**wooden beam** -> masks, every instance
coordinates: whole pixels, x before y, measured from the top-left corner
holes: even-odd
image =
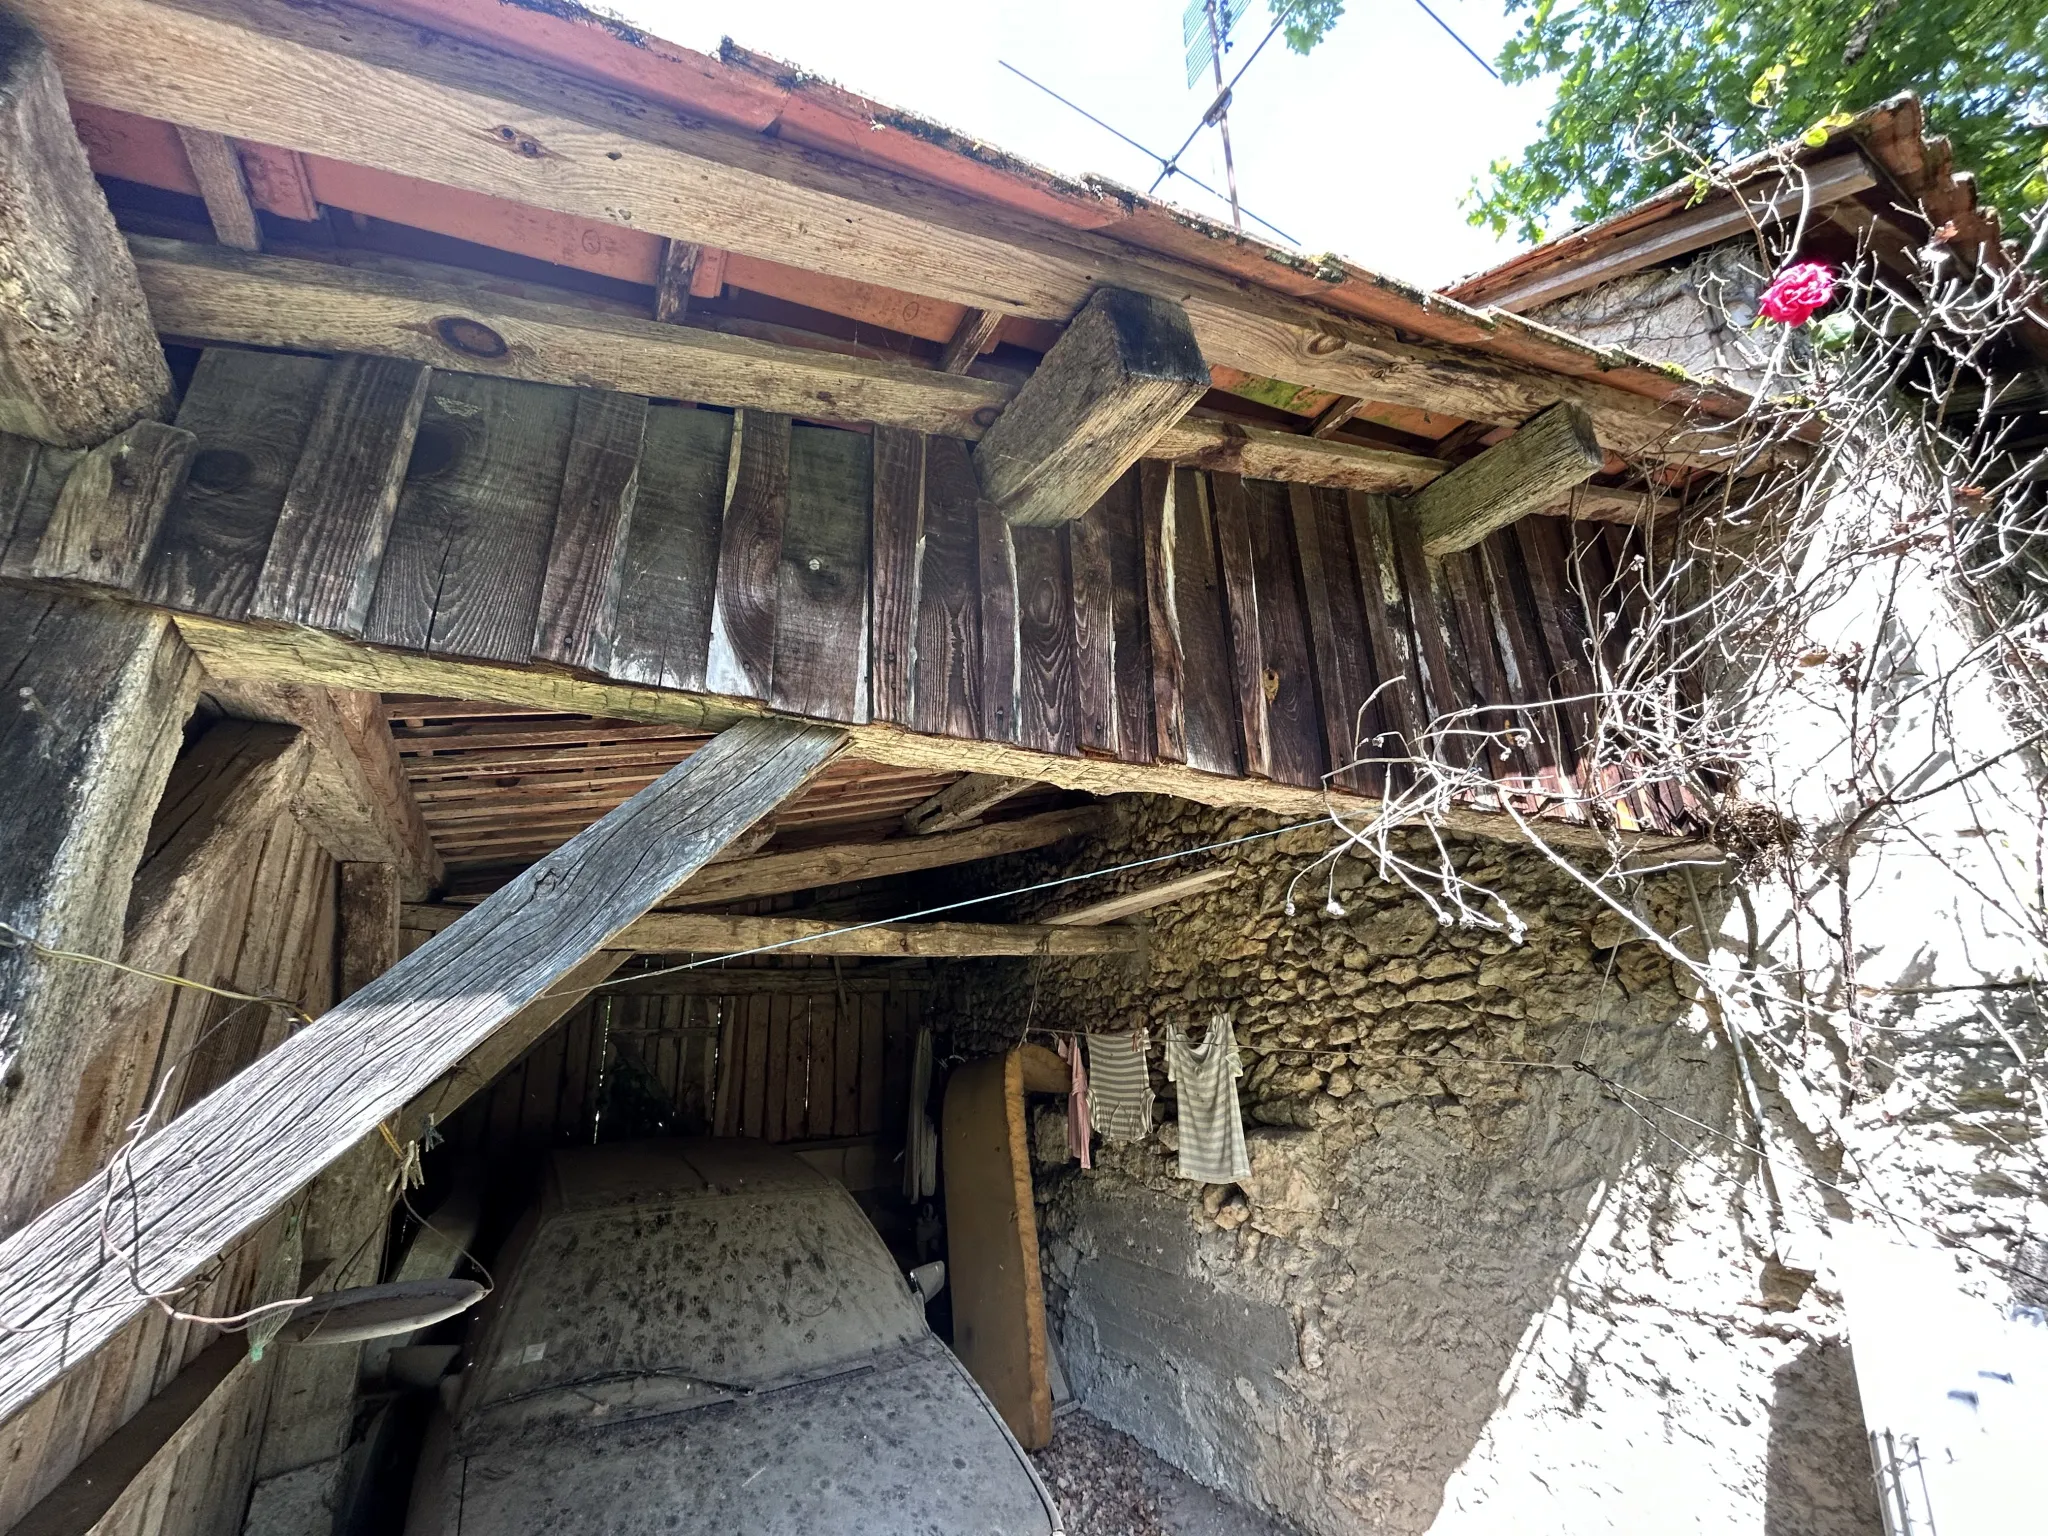
[[[1367,402],[1358,397],[1340,396],[1329,405],[1316,419],[1310,429],[1310,436],[1320,440],[1331,436],[1349,422]]]
[[[293,808],[337,860],[389,863],[396,867],[405,893],[414,899],[440,884],[445,876],[442,861],[413,794],[379,700],[373,692],[229,677],[212,677],[208,688],[226,709],[240,717],[295,725],[305,733],[311,754],[305,786]]]
[[[1577,487],[1562,501],[1542,510],[1551,514],[1581,521],[1609,522],[1629,526],[1651,526],[1661,519],[1675,514],[1683,504],[1678,498],[1641,489],[1610,488],[1589,486]]]
[[[648,913],[613,939],[615,946],[643,954],[714,954],[783,944],[776,953],[896,958],[968,958],[998,956],[1119,954],[1138,951],[1143,937],[1135,930],[1112,927],[1081,928],[1036,924],[923,923],[886,925],[841,932],[842,923],[821,920],[659,911]],[[470,908],[448,905],[407,906],[403,920],[408,927],[437,932],[455,924]]]
[[[172,498],[182,484],[198,444],[194,433],[145,419],[85,454],[65,479],[50,520],[35,551],[32,569],[35,577],[118,588],[132,588]]]
[[[1509,437],[1462,464],[1411,499],[1409,506],[1426,555],[1436,557],[1469,547],[1525,515],[1547,508],[1602,467],[1605,458],[1583,413],[1566,404],[1542,412]]]
[[[730,902],[930,869],[1044,847],[1063,839],[1093,834],[1106,823],[1106,813],[1098,806],[1084,806],[938,835],[841,844],[770,854],[709,866],[663,902],[663,907]]]
[[[213,679],[247,679],[496,702],[538,710],[637,721],[690,730],[714,730],[767,712],[741,701],[630,684],[599,681],[554,670],[395,651],[316,631],[292,631],[181,614],[176,625]],[[1207,772],[1176,762],[1133,763],[1046,753],[1004,742],[924,735],[881,723],[847,727],[851,755],[888,766],[953,773],[978,772],[1025,779],[1105,797],[1125,793],[1165,794],[1207,805],[1257,809],[1293,815],[1322,816],[1332,803],[1355,799],[1344,790],[1303,787]],[[1497,838],[1519,836],[1499,815],[1459,807],[1451,810],[1446,824],[1458,831]],[[1596,851],[1605,846],[1597,830],[1561,821],[1547,826],[1546,834],[1556,846]],[[1160,638],[1154,630],[1155,668]],[[1659,849],[1674,846],[1651,838]]]
[[[72,124],[63,84],[41,39],[15,16],[0,10],[0,429],[66,448],[94,446],[141,419],[169,414],[172,382],[132,265]]]
[[[244,168],[235,146],[223,134],[181,126],[177,130],[217,239],[225,246],[246,251],[260,251],[263,242],[258,217],[251,199]]]
[[[543,860],[375,981],[275,1048],[132,1149],[122,1189],[112,1194],[89,1182],[0,1244],[0,1313],[16,1330],[0,1337],[0,1422],[9,1417],[145,1307],[151,1293],[169,1293],[430,1084],[707,860],[734,835],[785,800],[845,745],[843,735],[828,728],[758,721],[727,731],[656,784]],[[107,1199],[130,1246],[125,1258],[107,1252],[103,1234]]]
[[[117,972],[28,948],[118,956],[133,880],[199,684],[199,668],[163,615],[64,595],[10,589],[0,603],[0,678],[6,678],[6,708],[0,711],[0,782],[6,785],[7,835],[0,839],[0,918],[13,932],[0,933],[0,1149],[0,1229],[16,1227],[38,1203],[62,1147],[61,1131],[98,1034],[79,1023],[94,1017]]]
[[[1194,873],[1053,915],[1044,920],[1051,926],[1089,927],[1119,922],[1128,917],[1226,884],[1235,876],[1236,870],[1226,866]]]
[[[942,371],[953,374],[966,374],[979,357],[992,343],[1003,318],[1001,311],[969,307],[963,316],[953,336],[948,342],[942,354],[940,365]]]
[[[859,994],[930,990],[938,984],[932,970],[921,962],[909,962],[917,968],[908,969],[886,962],[877,962],[874,975],[861,970],[839,976],[829,970],[757,966],[715,967],[651,977],[643,983],[621,978],[605,989],[612,994],[704,997],[747,995],[762,992],[777,994]],[[661,1033],[659,1026],[647,1026],[646,1033]]]
[[[977,440],[1017,392],[1009,383],[737,337],[690,326],[667,326],[603,310],[507,295],[493,289],[136,236],[129,241],[156,321],[166,335],[255,346],[399,357],[448,369],[799,415],[822,415]],[[1449,467],[1436,459],[1191,415],[1173,424],[1151,445],[1152,456],[1253,476],[1395,493],[1417,490]]]
[[[983,203],[810,147],[672,112],[654,112],[610,87],[437,32],[425,48],[418,26],[337,3],[283,8],[257,0],[172,4],[162,0],[15,0],[53,43],[70,89],[80,99],[604,222],[622,223],[621,209],[646,231],[980,308],[1063,322],[1104,284],[1151,293],[1184,304],[1204,357],[1255,375],[1470,419],[1513,425],[1561,398],[1584,406],[1605,443],[1626,454],[1686,454],[1711,441],[1677,409],[1596,379],[1547,372],[1503,355],[1399,336],[1391,326],[1339,315],[1315,300],[1255,289],[1208,267]],[[1569,346],[1533,327],[1515,337],[1532,351]],[[336,113],[334,101],[376,102],[376,113]]]
[[[1052,526],[1079,518],[1209,389],[1209,372],[1184,311],[1171,301],[1121,289],[1103,288],[1089,300],[975,449],[974,464],[983,495],[1014,525]]]
[[[913,835],[924,836],[952,832],[974,824],[993,807],[1032,787],[1034,781],[977,773],[963,775],[943,790],[911,809],[904,817],[904,829]]]
[[[181,1369],[168,1384],[72,1469],[64,1479],[11,1528],[10,1536],[87,1536],[102,1528],[101,1521],[158,1456],[230,1391],[231,1385],[257,1368],[243,1335],[220,1337]]]

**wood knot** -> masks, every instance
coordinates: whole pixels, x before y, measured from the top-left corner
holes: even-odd
[[[503,358],[509,354],[509,345],[500,334],[481,322],[464,316],[443,316],[432,322],[432,328],[436,337],[450,349],[469,357],[488,360]]]
[[[549,154],[537,139],[510,125],[501,124],[491,130],[491,138],[522,158],[534,160],[545,158]]]
[[[1312,356],[1323,357],[1342,351],[1348,344],[1344,338],[1331,331],[1321,330],[1307,342],[1307,350]]]
[[[201,490],[219,494],[235,491],[247,484],[253,472],[253,463],[246,454],[232,449],[210,448],[199,451],[194,457],[188,475],[188,483]]]

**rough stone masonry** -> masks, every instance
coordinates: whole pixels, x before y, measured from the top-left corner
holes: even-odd
[[[1253,1175],[1239,1187],[1192,1186],[1174,1176],[1173,1096],[1153,1051],[1160,1124],[1146,1143],[1101,1148],[1092,1174],[1066,1162],[1059,1101],[1034,1101],[1039,1219],[1051,1326],[1067,1377],[1084,1406],[1201,1480],[1315,1532],[1750,1532],[1823,1536],[1879,1529],[1837,1298],[1772,1258],[1754,1161],[1712,1133],[1744,1136],[1736,1071],[1666,959],[1533,850],[1480,839],[1449,844],[1465,877],[1498,889],[1529,927],[1526,939],[1438,924],[1425,905],[1351,856],[1301,882],[1287,916],[1288,881],[1334,840],[1324,826],[1233,849],[1234,882],[1153,913],[1150,955],[977,966],[948,1010],[962,1055],[1009,1046],[1025,1031],[1198,1026],[1219,1009],[1235,1017]],[[1019,857],[999,887],[1266,830],[1273,820],[1133,797],[1108,835],[1065,856]],[[1686,929],[1692,897],[1675,875],[1648,883],[1641,911],[1666,934]],[[1153,868],[1086,885],[1090,900],[1180,872]],[[1572,1060],[1700,1123],[1615,1097]],[[1070,888],[1017,907],[1024,919],[1079,900]]]

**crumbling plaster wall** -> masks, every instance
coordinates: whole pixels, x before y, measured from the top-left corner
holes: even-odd
[[[1314,1532],[1674,1531],[1842,1534],[1877,1529],[1834,1299],[1770,1262],[1753,1165],[1711,1134],[1744,1135],[1732,1062],[1663,958],[1532,851],[1480,840],[1452,845],[1465,874],[1499,889],[1530,927],[1526,942],[1437,924],[1423,904],[1348,857],[1337,866],[1335,916],[1322,877],[1305,880],[1286,916],[1287,880],[1331,842],[1321,827],[1232,849],[1233,884],[1154,912],[1149,956],[981,966],[953,1003],[954,1049],[969,1054],[1013,1042],[1022,1030],[1191,1026],[1229,1009],[1242,1050],[1252,1176],[1240,1188],[1202,1188],[1174,1177],[1171,1092],[1154,1064],[1162,1127],[1147,1143],[1100,1149],[1093,1173],[1065,1163],[1056,1100],[1037,1108],[1039,1224],[1052,1330],[1075,1394],[1094,1412],[1201,1479]],[[1275,824],[1154,799],[1130,799],[1111,834],[1067,856],[1017,859],[1004,884],[1240,836]],[[1652,882],[1644,913],[1670,932],[1695,910],[1682,880]],[[1038,912],[1164,877],[1151,868],[1038,898]],[[1573,1060],[1710,1127],[1616,1100]]]

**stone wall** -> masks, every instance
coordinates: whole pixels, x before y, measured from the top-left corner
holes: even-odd
[[[1314,1532],[1705,1530],[1829,1535],[1877,1529],[1834,1298],[1772,1262],[1754,1164],[1720,1137],[1748,1138],[1728,1049],[1701,1022],[1668,961],[1532,851],[1478,839],[1451,845],[1466,876],[1496,888],[1528,925],[1527,941],[1437,923],[1424,904],[1350,857],[1301,881],[1287,916],[1288,881],[1332,841],[1319,827],[1253,842],[1221,855],[1238,874],[1228,886],[1155,911],[1148,957],[978,965],[949,1002],[953,1051],[970,1055],[1012,1044],[1023,1031],[1198,1027],[1220,1008],[1235,1017],[1253,1175],[1240,1186],[1202,1188],[1174,1176],[1173,1099],[1153,1053],[1161,1126],[1145,1143],[1100,1149],[1093,1173],[1065,1163],[1058,1100],[1035,1101],[1039,1219],[1051,1326],[1071,1386],[1087,1408],[1199,1478]],[[1087,847],[1012,860],[1001,886],[1247,835],[1276,823],[1162,800],[1130,799],[1111,834]],[[1158,866],[1040,895],[1008,914],[1026,918],[1182,872]],[[1645,889],[1642,911],[1668,933],[1713,905],[1670,876]],[[1573,1060],[1644,1097],[1623,1102]]]

